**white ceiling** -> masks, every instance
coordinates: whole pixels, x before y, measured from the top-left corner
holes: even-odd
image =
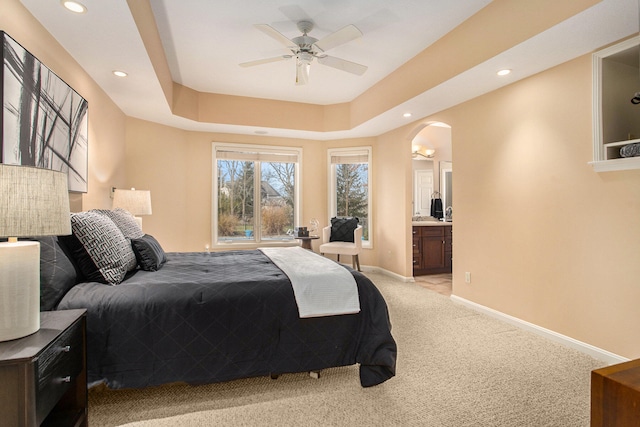
[[[490,2],[485,0],[299,0],[294,4],[286,0],[179,0],[152,0],[151,3],[174,81],[199,91],[319,104],[331,104],[351,101]],[[127,115],[190,130],[237,133],[268,131],[269,135],[318,139],[331,139],[377,135],[411,121],[439,111],[599,48],[604,45],[638,32],[638,0],[606,0],[558,25],[351,130],[326,133],[193,122],[171,114],[125,0],[81,0],[89,12],[79,15],[68,13],[57,0],[20,0]],[[331,50],[328,54],[369,66],[367,72],[360,77],[313,62],[308,86],[294,85],[295,69],[293,60],[276,62],[249,68],[238,67],[241,62],[277,56],[288,52],[279,43],[254,28],[252,24],[268,24],[290,38],[300,35],[294,23],[302,19],[311,19],[317,27],[309,34],[319,39],[349,24],[354,24],[364,33],[363,37]],[[495,72],[502,68],[514,69],[507,78],[497,78]],[[114,69],[128,71],[129,77],[122,79],[111,75]],[[401,116],[407,110],[414,114],[410,120]]]

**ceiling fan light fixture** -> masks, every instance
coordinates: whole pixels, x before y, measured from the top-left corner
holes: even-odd
[[[305,51],[299,53],[297,57],[296,74],[296,85],[304,85],[308,83],[309,76],[310,70],[310,66],[314,56],[310,53]]]

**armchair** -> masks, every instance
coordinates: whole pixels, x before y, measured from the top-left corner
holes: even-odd
[[[336,254],[338,263],[340,260],[340,255],[352,255],[352,267],[361,272],[358,256],[362,248],[362,241],[363,229],[361,225],[358,225],[354,231],[354,242],[330,241],[331,233],[331,226],[324,227],[322,231],[324,243],[320,245],[319,249],[320,255],[329,254]]]

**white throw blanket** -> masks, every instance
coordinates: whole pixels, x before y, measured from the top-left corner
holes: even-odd
[[[356,281],[353,276],[347,269],[335,262],[303,248],[298,246],[283,248],[259,248],[262,252],[288,276],[292,284],[300,318],[317,317],[344,314],[351,314],[360,312],[359,298]]]

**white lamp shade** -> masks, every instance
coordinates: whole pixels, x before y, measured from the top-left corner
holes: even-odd
[[[152,213],[150,191],[146,190],[140,190],[130,189],[132,190],[114,189],[113,208],[121,208],[129,212],[135,216],[140,215],[151,215]]]
[[[54,170],[14,165],[0,164],[0,193],[1,197],[0,208],[0,237],[24,237],[54,235],[71,235],[70,215],[68,191],[68,176],[64,173]]]

